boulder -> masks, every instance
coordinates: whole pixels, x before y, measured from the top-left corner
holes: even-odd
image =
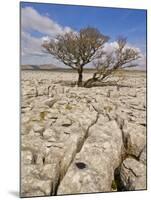
[[[123,132],[126,138],[126,143],[127,153],[131,155],[133,155],[137,157],[139,157],[140,154],[144,147],[146,143],[146,130],[144,126],[134,123],[130,122],[126,122],[126,120],[123,127]]]
[[[125,190],[143,190],[147,189],[146,176],[146,165],[138,161],[133,158],[130,157],[123,161],[123,162],[121,166],[120,175],[120,177],[124,187],[125,187]]]
[[[115,121],[108,121],[103,127],[102,123],[98,123],[89,128],[89,136],[84,143],[80,152],[76,154],[75,158],[71,164],[59,186],[58,190],[58,194],[65,194],[84,193],[99,192],[99,191],[103,192],[112,191],[111,185],[114,178],[114,171],[118,166],[121,161],[121,156],[123,148],[123,144],[120,129]]]

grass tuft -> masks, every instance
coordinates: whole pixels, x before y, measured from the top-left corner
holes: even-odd
[[[44,120],[46,115],[47,115],[47,112],[46,111],[42,111],[41,113],[40,111],[40,120],[43,121]]]
[[[115,181],[116,180],[113,180],[111,186],[111,187],[113,190],[117,190],[117,185]]]

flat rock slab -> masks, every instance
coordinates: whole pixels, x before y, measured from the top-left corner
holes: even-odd
[[[76,156],[74,160],[60,184],[58,190],[58,194],[63,194],[86,193],[97,192],[101,191],[104,192],[111,191],[111,185],[114,178],[114,172],[115,168],[117,168],[121,161],[121,157],[123,145],[123,143],[121,135],[121,131],[115,121],[109,121],[104,125],[100,125],[96,124],[89,129],[89,136],[85,142],[80,152]],[[112,126],[113,131],[109,131]]]

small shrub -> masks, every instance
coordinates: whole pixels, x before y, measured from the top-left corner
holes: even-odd
[[[41,113],[40,111],[40,120],[43,121],[44,120],[46,115],[47,115],[47,112],[46,111],[42,111]]]
[[[112,111],[112,107],[110,106],[105,106],[104,109],[106,112],[111,112]]]
[[[70,110],[72,109],[72,106],[68,104],[67,104],[65,108],[65,109]]]

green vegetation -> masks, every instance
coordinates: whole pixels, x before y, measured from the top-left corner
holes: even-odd
[[[113,180],[111,186],[111,187],[113,190],[117,190],[117,185],[115,180]]]
[[[106,112],[111,112],[112,111],[112,107],[110,106],[105,106],[104,109]]]
[[[72,106],[68,104],[67,104],[65,108],[65,109],[70,110],[72,109]]]
[[[46,111],[42,111],[41,113],[40,111],[40,121],[43,121],[44,120],[46,115],[47,115],[47,112]]]

